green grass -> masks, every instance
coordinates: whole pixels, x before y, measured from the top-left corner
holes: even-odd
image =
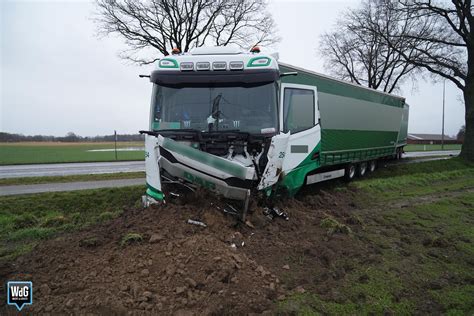
[[[358,262],[352,258],[341,257],[335,264],[341,266],[348,264],[352,267],[332,291],[340,294],[341,300],[327,298],[311,292],[295,293],[278,304],[277,311],[282,314],[309,315],[327,314],[332,315],[379,315],[386,314],[403,315],[435,312],[450,315],[468,315],[474,311],[474,291],[472,265],[474,261],[474,166],[457,158],[406,165],[398,165],[379,170],[372,176],[354,182],[348,186],[357,191],[355,202],[357,209],[351,210],[352,214],[363,219],[364,224],[362,228],[352,232],[351,237],[377,250],[376,260]]]
[[[79,229],[95,223],[107,221],[120,215],[126,208],[139,205],[141,196],[146,189],[142,186],[133,186],[133,187],[53,193],[47,193],[19,196],[10,196],[0,197],[0,260],[13,258],[30,250],[37,242],[55,236],[59,233]]]
[[[0,143],[0,165],[23,164],[50,163],[79,162],[88,162],[115,161],[115,155],[114,151],[106,152],[90,152],[87,150],[108,149],[114,149],[114,143],[43,143],[39,142],[37,143]],[[117,156],[118,160],[144,160],[144,151],[118,151]],[[118,148],[131,147],[144,147],[144,143],[136,142],[121,142],[116,144]]]
[[[362,180],[359,180],[351,184],[357,188],[365,190],[369,199],[373,199],[375,195],[378,202],[389,200],[401,200],[410,197],[466,188],[470,187],[474,187],[474,164],[466,162],[460,158],[452,158],[450,159],[440,160],[409,164],[393,165],[386,168],[379,169],[372,175]]]
[[[68,182],[89,181],[105,180],[122,179],[145,178],[145,172],[124,172],[122,173],[94,174],[86,175],[55,176],[41,177],[32,177],[10,178],[0,179],[0,186],[15,185],[40,184],[49,183],[64,183]]]
[[[441,150],[441,145],[436,144],[430,145],[431,144],[426,145],[414,144],[409,144],[403,148],[406,152],[419,151],[436,151]],[[462,145],[460,144],[445,144],[444,146],[444,150],[460,150]]]
[[[129,233],[122,237],[120,244],[121,246],[125,246],[130,244],[142,242],[143,240],[143,238],[141,234],[135,233]]]

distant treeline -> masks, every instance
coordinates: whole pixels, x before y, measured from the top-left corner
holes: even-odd
[[[114,135],[109,135],[89,137],[83,137],[76,134],[72,132],[67,133],[67,135],[58,137],[54,136],[36,135],[31,136],[27,135],[6,133],[4,132],[0,132],[0,142],[112,142],[116,139]],[[125,142],[126,141],[144,141],[144,135],[136,134],[117,134],[117,141]]]

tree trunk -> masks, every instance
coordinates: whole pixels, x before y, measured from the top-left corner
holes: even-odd
[[[464,96],[465,106],[465,134],[460,156],[469,161],[474,161],[474,78],[468,78],[465,83],[465,87],[463,92]]]

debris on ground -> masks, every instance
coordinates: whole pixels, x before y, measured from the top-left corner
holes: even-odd
[[[271,220],[272,220],[276,217],[281,217],[286,220],[289,220],[289,217],[287,213],[280,210],[280,209],[276,207],[268,208],[270,207],[265,207],[263,211],[263,214],[268,218]]]
[[[190,224],[203,227],[207,227],[208,226],[204,223],[200,221],[189,219],[188,219],[187,223]]]

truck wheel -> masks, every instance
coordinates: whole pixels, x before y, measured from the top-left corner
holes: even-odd
[[[362,177],[366,174],[367,168],[367,163],[365,162],[363,162],[358,165],[358,174],[361,178]]]
[[[351,164],[347,166],[345,170],[345,177],[346,181],[350,181],[354,179],[356,174],[356,166],[353,164]]]
[[[374,172],[376,168],[376,162],[377,161],[373,160],[369,162],[369,164],[368,168],[369,172]]]

